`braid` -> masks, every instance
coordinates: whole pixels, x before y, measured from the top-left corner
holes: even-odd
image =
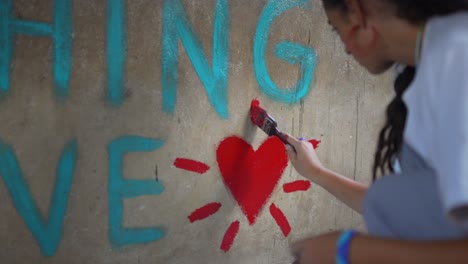
[[[386,113],[386,123],[380,132],[375,157],[373,168],[373,179],[375,180],[379,170],[383,174],[389,171],[394,172],[393,164],[395,161],[396,157],[400,150],[403,142],[403,134],[405,126],[407,113],[407,109],[402,97],[404,92],[412,82],[415,74],[415,67],[406,67],[403,72],[399,74],[394,83],[394,87],[396,94],[394,98],[387,108]]]

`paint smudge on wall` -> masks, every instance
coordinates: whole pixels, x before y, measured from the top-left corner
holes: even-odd
[[[206,172],[210,169],[210,167],[204,163],[197,161],[189,159],[181,158],[177,158],[174,162],[174,166],[180,169],[181,169],[193,172],[200,174],[204,174]]]
[[[250,225],[254,224],[258,214],[271,195],[281,176],[288,163],[287,155],[283,144],[277,137],[269,137],[255,152],[249,143],[238,137],[233,136],[225,139],[220,143],[216,151],[218,164],[224,183],[234,197],[244,213],[247,217]]]
[[[299,180],[293,182],[284,184],[283,187],[283,191],[286,193],[288,193],[300,191],[307,191],[311,186],[311,182],[307,180]]]
[[[0,138],[0,175],[4,181],[17,210],[39,245],[42,253],[47,256],[53,256],[56,251],[62,237],[63,225],[69,196],[77,158],[77,144],[76,140],[70,141],[64,148],[57,166],[55,183],[52,197],[50,202],[48,218],[45,220],[41,214],[33,198],[26,182],[23,176],[22,171],[12,147],[4,142]]]
[[[290,224],[289,223],[283,212],[273,203],[270,206],[270,212],[272,216],[273,217],[280,228],[284,236],[287,237],[289,234],[291,230]]]
[[[309,142],[313,145],[314,149],[317,149],[319,145],[321,142],[320,140],[312,139],[307,142]]]
[[[23,20],[18,19],[13,16],[13,5],[11,0],[2,0],[0,3],[0,37],[0,61],[0,93],[7,93],[10,88],[10,66],[12,61],[13,47],[15,34],[23,34],[33,36],[47,36],[52,38],[53,42],[53,68],[54,90],[56,95],[60,98],[66,98],[69,93],[69,83],[72,65],[71,61],[72,53],[72,0],[54,0],[54,17],[52,25],[47,23]]]
[[[197,209],[191,213],[188,217],[189,221],[192,223],[206,218],[214,214],[220,209],[221,205],[221,203],[217,202],[213,202],[215,203],[210,203],[202,207]]]
[[[238,221],[234,221],[229,227],[226,232],[223,238],[220,248],[222,250],[225,252],[229,251],[239,230],[240,222]]]

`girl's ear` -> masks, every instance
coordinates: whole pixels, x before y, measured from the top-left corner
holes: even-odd
[[[362,56],[372,51],[376,44],[377,43],[378,33],[372,26],[368,24],[366,10],[363,4],[362,0],[346,0],[346,4],[348,5],[349,11],[348,15],[351,26],[351,30],[346,39],[347,46],[350,51],[356,55],[360,55]]]
[[[357,24],[361,27],[366,27],[366,13],[363,5],[361,1],[362,0],[346,0],[346,3],[349,9],[349,16],[352,23],[356,23]]]

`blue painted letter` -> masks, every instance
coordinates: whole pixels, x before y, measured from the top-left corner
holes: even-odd
[[[47,221],[44,220],[31,195],[30,191],[24,179],[16,157],[12,148],[0,139],[0,173],[12,198],[18,212],[22,217],[38,243],[43,254],[47,256],[54,255],[62,237],[63,221],[66,209],[77,157],[77,144],[75,140],[68,143],[64,149],[57,167],[57,174],[52,198],[48,209],[49,213]]]
[[[108,97],[113,105],[121,105],[123,101],[124,93],[123,79],[124,71],[124,67],[126,59],[127,38],[126,34],[125,11],[125,4],[124,0],[108,0],[107,3],[107,72],[108,78],[107,82],[108,90]]]
[[[109,183],[108,187],[109,195],[109,237],[113,246],[118,247],[139,243],[146,243],[161,239],[164,235],[162,228],[126,228],[122,227],[123,208],[122,198],[132,198],[144,195],[156,195],[161,194],[164,190],[164,186],[158,181],[154,180],[126,180],[123,176],[123,158],[126,153],[140,151],[153,151],[163,146],[165,141],[135,136],[123,136],[114,140],[108,145],[109,163]]]
[[[35,36],[50,36],[53,40],[53,68],[54,86],[55,94],[61,98],[67,98],[69,91],[69,83],[71,68],[72,36],[72,4],[71,0],[54,0],[54,20],[53,25],[41,22],[21,20],[16,19],[13,15],[12,0],[0,0],[0,93],[8,93],[10,86],[10,66],[13,52],[14,34],[23,34]]]
[[[277,57],[286,61],[291,64],[299,64],[301,68],[301,74],[299,79],[295,86],[286,89],[278,87],[271,78],[268,72],[266,64],[265,55],[268,38],[268,31],[273,21],[284,12],[289,9],[295,7],[303,7],[309,2],[305,0],[293,0],[289,1],[275,0],[271,0],[266,5],[260,18],[255,36],[254,45],[254,65],[256,78],[262,91],[268,96],[274,100],[286,103],[295,103],[307,95],[312,78],[316,65],[317,57],[314,51],[311,47],[304,46],[288,42],[283,42],[277,45],[275,53]]]
[[[163,107],[165,112],[173,113],[175,107],[178,77],[178,38],[179,36],[191,61],[207,93],[210,102],[217,112],[221,117],[227,119],[229,115],[227,101],[227,89],[229,54],[229,16],[227,0],[216,0],[216,6],[213,36],[212,71],[210,68],[202,47],[201,42],[192,27],[185,12],[180,0],[165,0],[163,11],[162,65]]]

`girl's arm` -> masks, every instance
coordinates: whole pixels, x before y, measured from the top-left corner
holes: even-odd
[[[325,189],[345,204],[357,212],[361,213],[361,209],[364,197],[368,187],[365,185],[357,182],[339,174],[325,168],[324,168],[314,175],[303,175],[307,178],[313,181]]]
[[[468,263],[468,239],[437,241],[419,242],[385,239],[377,238],[363,235],[359,235],[352,239],[350,246],[349,258],[349,262],[354,264],[369,263],[377,263],[381,264],[390,263],[412,264],[419,263],[448,263],[452,264],[463,263]],[[294,254],[297,258],[296,263],[304,264],[321,263],[335,263],[336,251],[336,242],[340,234],[336,232],[315,237],[308,238],[294,244],[292,248]]]
[[[350,253],[351,263],[454,263],[468,263],[468,239],[462,240],[440,241],[417,242],[394,240],[386,240],[365,236],[355,238],[351,245]]]
[[[296,170],[304,177],[321,186],[348,206],[358,212],[361,213],[361,207],[365,193],[368,187],[366,185],[359,183],[339,174],[325,168],[320,162],[311,143],[305,141],[301,141],[285,133],[284,135],[290,144],[295,147],[296,153],[292,149],[288,149],[288,156]]]

